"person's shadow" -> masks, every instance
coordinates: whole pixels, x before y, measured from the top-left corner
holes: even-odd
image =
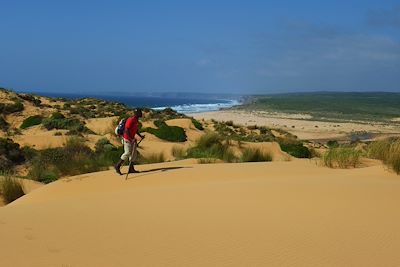
[[[147,175],[150,175],[151,173],[158,172],[163,172],[180,169],[185,168],[193,168],[191,167],[163,167],[161,168],[157,168],[140,171],[139,171],[136,173],[131,173],[132,177],[127,176],[129,177],[126,179],[133,179]],[[125,174],[126,176],[126,173]]]

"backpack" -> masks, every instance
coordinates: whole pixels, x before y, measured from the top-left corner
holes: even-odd
[[[126,121],[128,119],[122,119],[119,123],[117,127],[115,129],[115,134],[118,136],[122,136],[124,134]]]

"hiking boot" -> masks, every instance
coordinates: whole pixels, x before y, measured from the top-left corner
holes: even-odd
[[[132,163],[129,167],[128,173],[137,173],[140,171],[135,170],[134,166]]]
[[[120,160],[115,166],[114,164],[114,167],[116,171],[119,175],[123,175],[122,174],[120,169],[122,164],[123,164],[124,160]]]

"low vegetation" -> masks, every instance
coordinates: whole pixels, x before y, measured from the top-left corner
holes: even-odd
[[[396,117],[400,114],[400,93],[376,92],[315,92],[311,93],[296,93],[272,95],[265,97],[260,97],[254,98],[252,102],[242,107],[251,110],[265,110],[274,112],[299,113],[308,114],[312,115],[314,119],[327,120],[374,120],[380,121],[385,120],[389,120]]]
[[[174,158],[178,160],[186,158],[186,149],[184,147],[178,146],[173,146],[172,149],[172,154],[174,157]]]
[[[41,105],[41,100],[33,95],[31,94],[17,94],[19,98],[20,98],[27,101],[32,103],[35,106],[40,107]]]
[[[176,126],[169,126],[164,122],[166,121],[157,120],[159,121],[154,121],[154,123],[157,127],[157,129],[149,127],[140,129],[143,132],[147,132],[156,136],[161,139],[172,142],[185,142],[187,139],[187,137],[184,129],[180,127]]]
[[[68,112],[72,115],[78,115],[84,118],[100,118],[114,116],[120,116],[128,113],[132,110],[124,104],[115,102],[98,99],[92,98],[80,98],[82,99],[64,100],[63,109]]]
[[[8,204],[21,197],[25,194],[23,190],[23,187],[20,181],[8,175],[7,175],[2,178],[0,178],[0,192],[3,197],[4,201]]]
[[[265,127],[261,127],[255,126],[249,128],[234,124],[232,121],[223,122],[219,122],[214,120],[213,122],[214,128],[219,135],[224,136],[230,139],[238,141],[255,142],[268,142],[273,141],[276,139],[271,132],[271,130]]]
[[[223,160],[226,162],[234,162],[237,160],[232,150],[229,146],[228,142],[227,142],[219,135],[215,133],[207,133],[198,139],[195,145],[187,150],[187,158],[211,158]]]
[[[204,128],[202,124],[197,120],[193,118],[191,120],[193,124],[195,127],[196,128],[199,130],[204,130]]]
[[[82,123],[79,119],[73,118],[67,118],[62,114],[58,112],[54,112],[51,116],[52,117],[44,119],[42,123],[44,127],[48,130],[57,129],[64,129],[69,130],[68,134],[71,135],[80,135],[83,133],[94,133],[86,127],[83,122]]]
[[[311,150],[302,144],[304,143],[294,140],[286,140],[280,139],[278,142],[281,148],[281,150],[296,158],[311,158],[312,156]]]
[[[5,119],[4,120],[3,116],[0,115],[0,130],[7,131],[9,127],[9,125]]]
[[[103,154],[97,154],[84,144],[84,140],[78,137],[70,137],[64,147],[56,148],[51,148],[40,151],[38,155],[32,160],[32,164],[29,170],[28,178],[46,183],[52,182],[62,176],[72,175],[76,175],[84,173],[94,172],[107,169],[107,167],[111,165],[107,157]]]
[[[352,167],[353,168],[357,167],[360,163],[362,152],[351,146],[345,146],[341,147],[334,147],[329,149],[323,156],[323,162],[325,166],[332,168],[348,168]]]
[[[42,123],[43,117],[39,115],[34,115],[29,117],[24,120],[20,127],[21,129],[25,129],[35,125],[38,125]]]
[[[142,110],[146,112],[146,116],[143,119],[143,121],[153,120],[158,121],[165,121],[173,119],[188,118],[186,115],[179,113],[176,111],[170,108],[167,108],[163,110],[154,110],[148,109],[144,109]]]
[[[394,170],[398,174],[400,174],[400,138],[391,138],[372,142],[368,145],[367,152],[368,150],[368,156],[372,158],[382,160],[384,164],[385,164]]]
[[[23,102],[17,99],[13,101],[15,102],[13,103],[0,103],[0,114],[2,114],[6,115],[22,111],[23,109],[24,111],[24,107]]]
[[[11,170],[15,165],[23,163],[25,159],[23,152],[21,149],[19,144],[15,143],[12,139],[4,138],[0,138],[0,172],[5,172]]]
[[[272,155],[268,153],[262,151],[261,149],[257,148],[247,148],[242,151],[241,162],[265,162],[272,161]]]

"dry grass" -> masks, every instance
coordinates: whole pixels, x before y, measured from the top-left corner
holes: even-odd
[[[323,156],[323,162],[325,166],[332,168],[348,168],[353,167],[353,168],[357,167],[360,163],[361,155],[361,151],[354,149],[356,148],[350,147],[336,147],[329,149]]]
[[[256,148],[247,148],[243,150],[241,158],[241,162],[265,162],[272,161],[272,155],[269,153],[264,152],[260,149]]]
[[[187,153],[186,149],[184,147],[180,146],[173,146],[172,149],[172,154],[175,158],[176,159],[184,159],[186,157]]]
[[[21,197],[25,194],[23,190],[23,187],[19,180],[15,179],[8,175],[7,175],[2,179],[0,181],[0,190],[5,202],[8,204]]]
[[[369,144],[368,149],[368,156],[372,158],[382,160],[384,164],[388,165],[391,168],[398,174],[400,174],[400,138],[390,138],[382,140],[376,141]]]

